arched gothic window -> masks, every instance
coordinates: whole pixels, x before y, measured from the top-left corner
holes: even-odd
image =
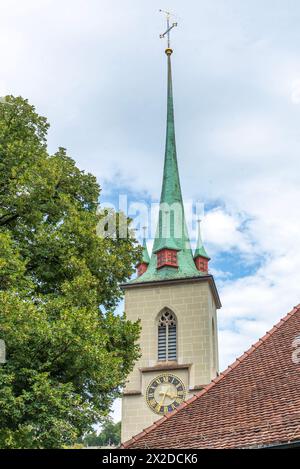
[[[173,312],[168,309],[165,309],[160,316],[158,322],[158,361],[173,361],[177,359],[177,329],[176,318]]]

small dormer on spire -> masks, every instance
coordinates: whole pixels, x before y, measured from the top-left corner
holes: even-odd
[[[144,234],[143,235],[143,243],[142,245],[143,249],[142,254],[142,258],[141,262],[137,265],[137,273],[138,277],[139,277],[145,273],[147,269],[150,262],[150,258],[147,247],[146,238],[146,233],[147,227],[144,226],[143,229]]]
[[[210,258],[207,254],[202,241],[201,232],[201,219],[197,220],[198,226],[198,236],[196,248],[194,255],[194,258],[195,264],[198,270],[202,272],[208,272],[208,263],[210,259]]]

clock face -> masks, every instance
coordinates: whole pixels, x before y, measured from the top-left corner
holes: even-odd
[[[179,378],[172,374],[162,374],[153,379],[150,383],[146,391],[146,397],[147,403],[151,409],[153,411],[158,414],[165,414],[172,411],[182,403],[185,398],[186,392],[183,382]]]

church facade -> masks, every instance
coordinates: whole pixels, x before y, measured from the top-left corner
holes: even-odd
[[[133,321],[140,320],[141,324],[140,346],[141,356],[128,378],[122,401],[122,442],[128,440],[161,417],[174,411],[186,400],[193,396],[218,375],[217,309],[221,307],[220,301],[213,276],[209,274],[208,268],[209,258],[202,243],[199,222],[198,240],[195,252],[192,251],[185,219],[176,152],[171,63],[172,50],[168,47],[166,51],[168,76],[166,141],[163,180],[157,229],[151,256],[149,256],[145,238],[143,245],[143,260],[137,267],[137,278],[124,285],[125,295],[125,310],[128,319]]]

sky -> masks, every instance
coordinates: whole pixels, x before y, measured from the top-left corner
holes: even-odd
[[[300,4],[298,0],[168,0],[113,0],[0,0],[0,96],[11,94],[25,96],[51,124],[48,141],[49,151],[54,153],[58,146],[65,146],[80,168],[96,175],[102,188],[101,202],[116,202],[120,194],[125,194],[132,203],[158,202],[161,188],[165,134],[166,106],[166,73],[165,42],[158,37],[165,29],[164,19],[158,9],[169,9],[175,13],[178,26],[172,35],[172,63],[178,161],[184,199],[203,202],[205,215],[202,224],[203,236],[223,306],[218,315],[221,371],[246,350],[300,301],[300,53]],[[119,419],[119,404],[115,405],[115,418]]]

